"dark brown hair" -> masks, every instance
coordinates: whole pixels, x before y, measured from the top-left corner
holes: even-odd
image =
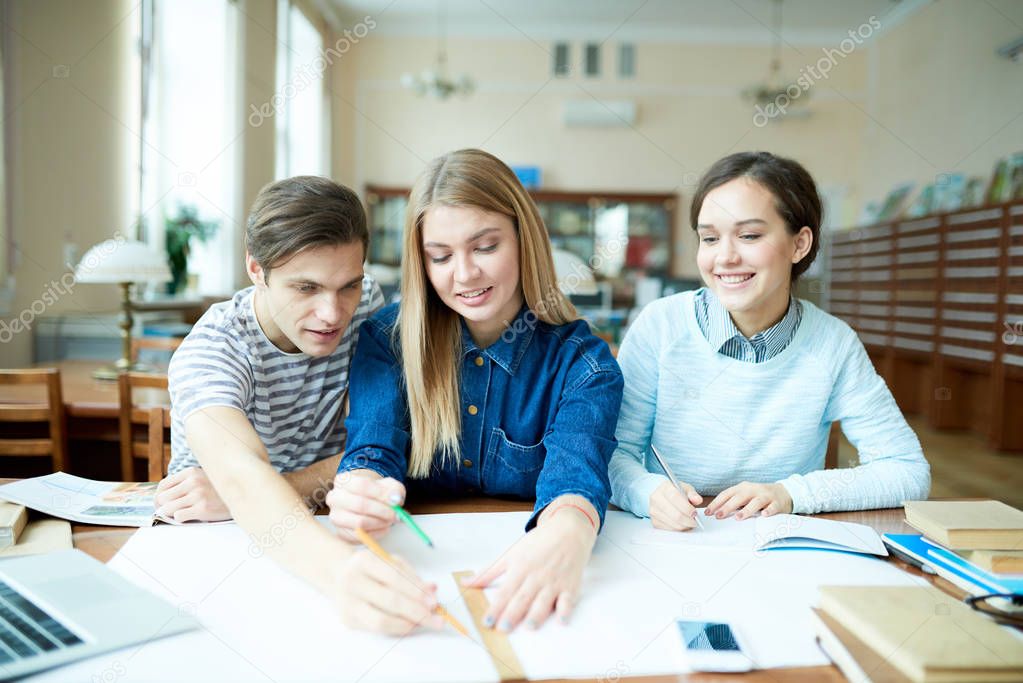
[[[811,229],[813,239],[809,252],[797,263],[792,265],[791,276],[793,282],[808,269],[816,257],[820,243],[820,229],[822,218],[822,204],[818,190],[812,177],[801,164],[793,160],[776,156],[767,152],[743,152],[730,155],[719,160],[703,176],[694,195],[690,209],[690,220],[693,230],[697,228],[699,215],[706,195],[716,188],[736,178],[745,177],[757,182],[774,196],[776,210],[785,222],[790,233],[796,235],[805,225]]]
[[[246,249],[263,270],[265,279],[268,279],[271,268],[278,266],[300,252],[312,248],[362,242],[365,257],[369,239],[365,211],[356,193],[349,188],[320,176],[296,176],[266,185],[261,189],[252,206],[246,228],[245,243]]]

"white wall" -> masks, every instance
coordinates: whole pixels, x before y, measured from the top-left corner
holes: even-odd
[[[8,52],[10,86],[5,107],[5,125],[12,126],[9,195],[13,236],[16,245],[15,292],[11,313],[31,323],[39,312],[77,311],[88,312],[116,309],[116,286],[77,284],[70,294],[61,294],[50,283],[68,271],[63,262],[62,244],[66,236],[83,250],[119,232],[131,234],[136,190],[132,169],[137,160],[138,133],[136,87],[131,78],[133,21],[137,21],[138,4],[125,0],[85,3],[74,0],[44,0],[11,3]],[[17,367],[31,362],[32,332],[24,331],[0,338],[0,367]],[[48,292],[59,293],[51,306]],[[0,321],[11,326],[10,316]]]
[[[882,36],[871,50],[869,67],[873,84],[869,119],[864,130],[861,174],[865,199],[880,199],[899,181],[917,181],[919,185],[935,182],[939,174],[960,171],[990,179],[996,159],[1023,150],[1023,62],[1013,62],[996,55],[996,48],[1023,34],[1023,2],[972,2],[968,0],[944,0],[929,4],[905,22]]]
[[[430,67],[435,53],[435,39],[371,35],[352,51],[353,72],[335,80],[335,88],[354,86],[355,99],[351,106],[340,103],[354,123],[349,149],[336,160],[347,164],[354,155],[354,179],[360,188],[366,184],[409,186],[430,158],[459,147],[483,147],[511,164],[538,164],[543,170],[545,186],[554,189],[616,190],[678,193],[681,198],[676,229],[682,247],[675,264],[683,273],[695,273],[692,235],[686,216],[688,201],[699,175],[717,159],[735,150],[762,149],[798,158],[824,183],[846,187],[851,200],[857,196],[860,146],[865,120],[866,57],[857,51],[842,59],[826,80],[810,89],[812,117],[755,126],[752,105],[740,97],[742,89],[766,77],[770,52],[766,47],[648,43],[637,46],[638,73],[635,79],[550,78],[549,45],[537,45],[525,39],[452,39],[448,55],[452,73],[469,72],[480,87],[471,97],[440,102],[416,97],[399,86],[401,73]],[[639,119],[634,127],[565,129],[560,114],[566,99],[608,99],[633,98],[639,105]],[[795,78],[803,66],[817,62],[821,48],[797,47],[785,50],[785,72]],[[615,42],[604,46],[605,73],[614,71]],[[574,43],[577,61],[581,47]]]

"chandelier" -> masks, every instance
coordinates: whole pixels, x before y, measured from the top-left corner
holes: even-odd
[[[470,95],[475,89],[475,82],[466,74],[462,74],[455,78],[449,77],[447,69],[446,7],[443,0],[439,3],[438,20],[440,39],[435,69],[427,69],[418,74],[412,73],[406,73],[402,75],[400,81],[403,87],[411,91],[418,96],[430,96],[440,100],[445,100],[455,95],[466,96]]]

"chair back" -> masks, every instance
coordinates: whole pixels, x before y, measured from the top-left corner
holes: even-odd
[[[37,402],[0,402],[0,422],[23,423],[47,423],[48,438],[0,438],[0,455],[27,457],[50,456],[53,472],[65,470],[67,453],[66,420],[62,391],[60,371],[54,367],[41,369],[0,370],[0,385],[39,385],[45,388],[46,400]]]
[[[119,375],[119,425],[122,481],[135,481],[134,469],[136,458],[145,458],[147,462],[148,481],[158,481],[165,476],[170,458],[170,448],[167,438],[167,431],[170,427],[170,412],[164,405],[148,406],[138,406],[135,402],[135,390],[141,388],[168,389],[168,376],[163,374],[127,372]]]
[[[841,432],[840,423],[834,422],[831,426],[825,460],[824,470],[839,468],[838,458]]]
[[[168,366],[171,357],[184,340],[183,337],[144,336],[132,338],[131,349],[131,358],[133,363],[142,363],[164,369]]]

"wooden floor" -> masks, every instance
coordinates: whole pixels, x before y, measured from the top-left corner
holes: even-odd
[[[976,497],[997,499],[1023,510],[1023,453],[1006,454],[990,450],[986,445],[984,439],[968,432],[950,432],[931,429],[920,417],[909,417],[908,421],[919,437],[925,455],[931,466],[932,481],[931,498],[952,497]],[[839,464],[843,466],[856,457],[856,451],[843,436],[839,451]]]

